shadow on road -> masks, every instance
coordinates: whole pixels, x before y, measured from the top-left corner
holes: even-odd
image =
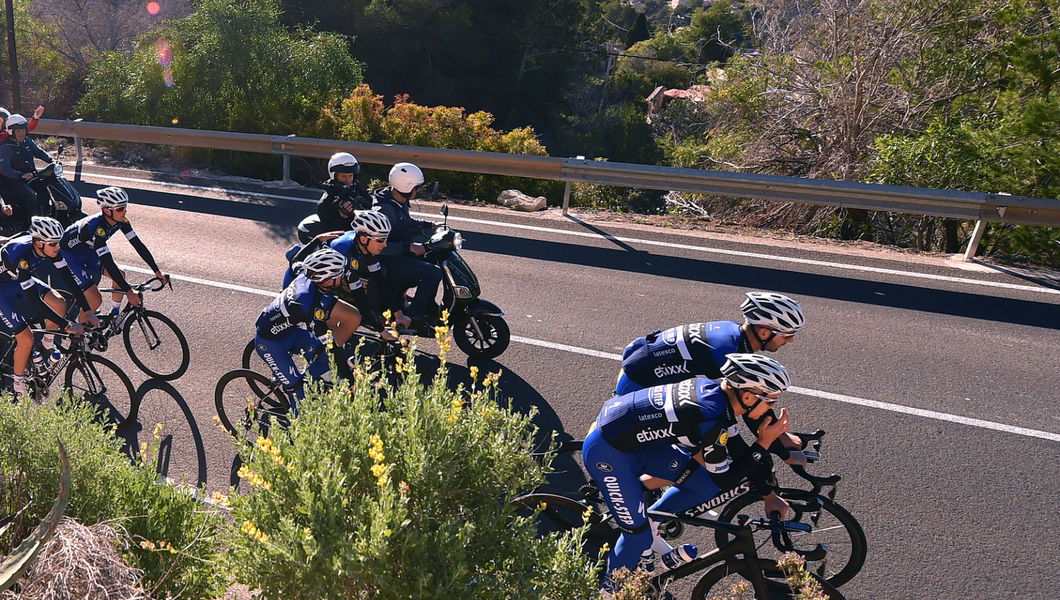
[[[935,289],[904,284],[870,281],[840,276],[798,272],[777,268],[767,268],[656,254],[621,248],[590,247],[548,240],[538,240],[487,233],[476,233],[471,250],[559,263],[563,263],[709,283],[715,283],[751,289],[761,289],[763,281],[769,282],[768,289],[794,296],[812,296],[859,303],[1055,329],[1060,327],[1055,304],[971,293]]]
[[[158,474],[176,481],[185,481],[196,486],[206,485],[208,471],[205,448],[198,424],[186,401],[174,386],[164,381],[149,379],[142,384],[137,391],[141,401],[134,420],[116,433],[124,441],[126,451],[133,460],[139,460],[142,444],[146,443],[152,447],[151,456]]]

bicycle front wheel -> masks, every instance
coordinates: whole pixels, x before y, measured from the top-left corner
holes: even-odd
[[[249,443],[254,443],[260,434],[268,438],[272,426],[286,427],[289,423],[287,415],[289,404],[287,397],[280,384],[257,372],[244,369],[238,369],[229,372],[222,376],[215,389],[215,407],[222,426],[232,435]]]
[[[135,420],[138,404],[135,389],[130,379],[116,364],[101,356],[88,354],[80,356],[71,361],[65,373],[64,383],[66,388],[70,390],[75,397],[80,397],[99,406],[105,417],[114,422],[121,428],[128,420]]]
[[[864,532],[855,518],[843,507],[826,497],[816,495],[804,490],[783,487],[778,494],[789,503],[794,514],[790,520],[811,525],[813,529],[809,532],[790,532],[790,538],[795,548],[802,551],[812,551],[818,543],[827,547],[827,554],[821,561],[807,561],[807,570],[826,579],[832,585],[838,587],[852,579],[860,570],[864,564],[867,552],[867,543]],[[718,519],[724,522],[733,522],[739,514],[765,514],[761,499],[748,493],[734,499],[723,508]],[[782,553],[774,546],[770,537],[764,535],[756,541],[758,553],[761,557],[778,560]],[[718,530],[715,534],[719,547],[729,541],[732,537]]]
[[[756,578],[752,571],[752,559],[744,559],[720,564],[709,571],[696,583],[691,596],[692,600],[709,600],[724,598],[754,598],[758,600],[793,600],[800,596],[791,590],[784,573],[775,561],[759,558],[756,562],[764,580],[756,586],[753,582]],[[810,575],[819,585],[824,597],[833,600],[844,600],[844,596],[830,583],[811,573]]]
[[[584,503],[565,496],[548,493],[531,493],[513,499],[511,503],[518,515],[528,517],[536,514],[539,535],[567,532],[583,525],[588,521],[591,525],[584,537],[586,543],[595,546],[606,542],[613,547],[621,533],[610,519],[606,518],[595,509]]]
[[[190,363],[190,354],[188,342],[184,334],[171,319],[156,311],[146,310],[125,320],[123,331],[123,340],[130,358],[140,369],[153,378],[169,381],[179,378],[187,371]]]

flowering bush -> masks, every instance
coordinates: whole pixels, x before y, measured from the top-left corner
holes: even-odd
[[[386,107],[381,95],[375,94],[367,84],[360,84],[335,110],[325,109],[312,132],[315,136],[356,141],[530,155],[548,155],[531,127],[518,128],[507,132],[492,129],[493,115],[482,111],[467,114],[464,108],[443,106],[427,107],[413,103],[406,94],[396,96],[393,106]],[[491,202],[503,189],[516,188],[533,196],[551,192],[555,197],[560,189],[558,184],[539,180],[468,173],[434,171],[429,173],[427,178],[440,180],[443,190]]]
[[[261,439],[242,454],[249,493],[230,496],[234,524],[225,558],[238,581],[261,591],[263,598],[589,598],[597,587],[593,562],[581,554],[578,535],[538,538],[535,522],[514,516],[506,501],[542,481],[546,468],[528,459],[534,431],[529,418],[497,406],[496,373],[456,391],[448,389],[444,367],[427,386],[421,385],[410,353],[400,365],[405,377],[397,389],[389,389],[368,369],[355,369],[353,386],[341,383],[328,390],[320,387],[309,393],[289,431]],[[443,356],[450,341],[444,328],[439,332]]]

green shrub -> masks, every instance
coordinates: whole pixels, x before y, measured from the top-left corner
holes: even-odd
[[[72,484],[66,515],[88,526],[109,520],[126,532],[129,545],[124,555],[133,567],[144,570],[144,585],[156,597],[208,598],[223,590],[223,583],[213,564],[216,549],[214,540],[220,519],[216,514],[204,510],[190,493],[174,486],[157,484],[154,471],[144,464],[132,465],[109,427],[98,423],[93,407],[68,402],[57,408],[48,404],[37,406],[25,401],[16,404],[0,399],[0,482],[0,514],[11,514],[28,503],[29,507],[4,539],[8,541],[21,539],[50,509],[59,485],[57,437],[63,440],[71,462]],[[0,555],[9,552],[10,548],[0,546]]]
[[[527,459],[535,431],[529,417],[498,407],[495,374],[467,389],[449,390],[444,367],[426,387],[410,371],[400,388],[385,394],[373,377],[358,369],[353,387],[342,383],[329,390],[317,389],[308,395],[288,433],[260,439],[254,447],[243,452],[242,478],[250,484],[250,492],[230,497],[234,527],[228,541],[227,563],[238,581],[262,592],[262,598],[588,598],[596,588],[595,565],[580,553],[580,535],[567,535],[538,539],[534,521],[515,517],[506,500],[542,482],[546,468]]]

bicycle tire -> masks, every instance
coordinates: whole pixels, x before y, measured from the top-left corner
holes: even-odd
[[[518,511],[539,511],[539,533],[544,534],[570,531],[585,524],[587,517],[592,525],[584,536],[586,540],[594,540],[614,545],[621,532],[611,524],[611,520],[606,518],[595,509],[584,503],[562,495],[547,493],[531,493],[513,499],[510,503]]]
[[[186,372],[190,364],[190,351],[187,339],[178,326],[168,317],[156,311],[146,310],[139,314],[135,314],[129,317],[124,324],[122,333],[124,344],[130,358],[136,366],[153,378],[168,381],[178,379]],[[174,340],[180,351],[179,361],[171,360],[176,354],[173,350]],[[154,364],[148,366],[148,361]],[[176,339],[171,339],[170,334]],[[163,333],[168,330],[169,334]]]
[[[734,595],[726,586],[737,583],[746,582],[754,593],[752,597],[761,600],[792,600],[797,596],[788,585],[784,574],[775,561],[759,558],[758,563],[765,581],[764,585],[756,587],[751,581],[750,568],[750,561],[756,559],[746,558],[716,565],[700,578],[693,589],[691,596],[691,600],[705,600],[716,597],[727,598]],[[843,594],[832,584],[811,573],[811,577],[820,584],[822,593],[831,600],[844,600]],[[720,596],[710,595],[712,591]]]
[[[215,408],[223,428],[235,437],[249,443],[255,443],[259,434],[267,437],[273,424],[285,427],[289,402],[280,385],[269,378],[252,370],[237,369],[223,374],[215,389]],[[266,391],[258,394],[258,389]]]
[[[64,385],[72,393],[98,405],[101,409],[106,410],[121,429],[127,423],[135,421],[139,403],[134,387],[128,375],[113,362],[101,356],[89,354],[83,354],[73,359],[67,367],[64,377]],[[114,414],[121,415],[126,406],[129,406],[122,418],[114,418]]]
[[[790,532],[791,539],[796,548],[807,551],[815,548],[818,543],[826,544],[828,552],[823,561],[807,561],[807,570],[823,576],[832,586],[840,587],[851,579],[863,568],[867,553],[867,542],[863,529],[855,518],[843,507],[826,497],[815,495],[807,491],[793,488],[781,488],[779,492],[780,497],[788,501],[794,512],[793,521],[808,523],[814,526],[814,530],[807,533]],[[739,514],[764,514],[762,506],[750,506],[762,501],[751,494],[742,494],[725,505],[718,517],[720,521],[733,522]],[[767,535],[757,541],[759,555],[767,558],[777,558],[781,555]],[[718,530],[714,536],[719,547],[733,538]],[[819,501],[820,511],[812,510]],[[815,519],[814,513],[819,513]]]
[[[257,354],[256,350],[255,339],[251,338],[244,348],[241,359],[241,365],[243,369],[260,373],[264,375],[268,378],[271,377],[271,370],[261,357]],[[251,387],[259,396],[264,396],[268,387],[261,387],[255,382],[250,382]]]

